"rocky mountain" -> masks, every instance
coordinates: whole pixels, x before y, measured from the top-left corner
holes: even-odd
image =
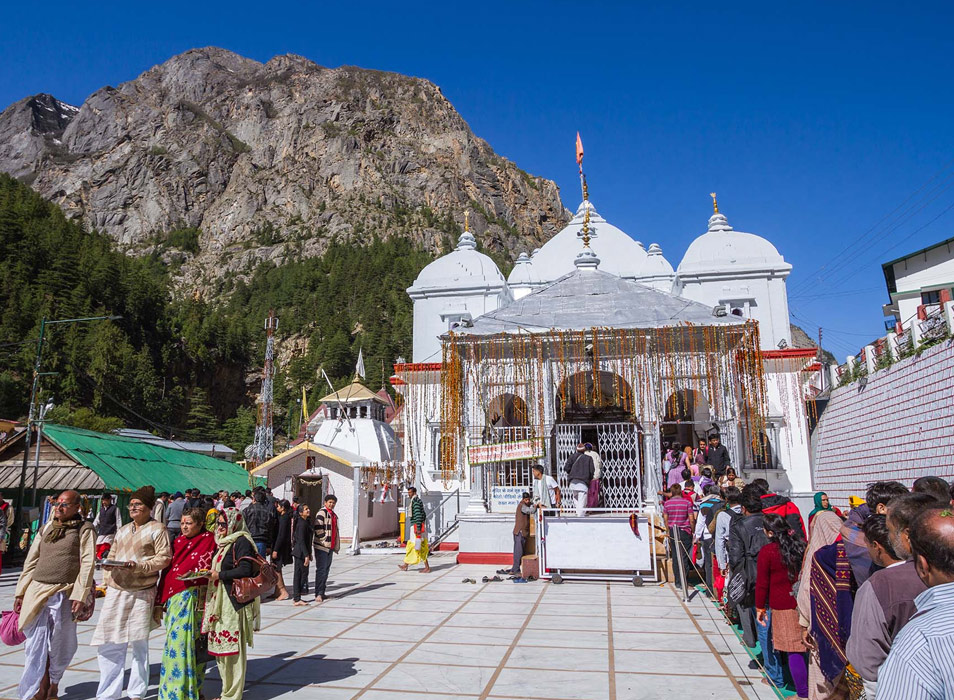
[[[282,262],[320,255],[332,239],[362,243],[374,237],[405,236],[434,252],[455,239],[466,209],[484,247],[506,256],[541,245],[569,219],[554,182],[524,172],[476,136],[436,85],[422,79],[353,67],[325,68],[297,55],[278,56],[263,64],[219,48],[202,48],[180,54],[127,83],[98,90],[77,109],[43,94],[16,102],[0,114],[0,170],[11,173],[60,206],[68,216],[109,235],[129,254],[161,252],[176,270],[177,282],[195,288],[227,275],[247,276],[262,259]]]

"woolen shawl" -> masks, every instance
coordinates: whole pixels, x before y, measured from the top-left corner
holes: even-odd
[[[813,558],[811,574],[811,589],[812,635],[817,645],[820,669],[827,680],[832,683],[843,673],[847,664],[845,646],[850,633],[855,592],[857,587],[843,540],[817,550]]]
[[[202,632],[210,635],[210,652],[217,656],[238,654],[238,634],[242,621],[228,596],[228,583],[220,580],[209,583],[206,594],[206,606],[202,624]],[[228,523],[225,535],[215,534],[215,541],[218,547],[213,559],[212,571],[221,572],[223,560],[237,540],[244,537],[255,547],[255,543],[250,534],[241,511],[234,508],[229,508],[223,511]],[[253,629],[258,629],[260,618],[260,598],[255,598],[247,607],[242,609],[242,615],[250,614]],[[217,652],[213,651],[213,639],[219,640],[226,636],[231,642],[226,650]],[[220,642],[216,642],[220,647],[224,645]],[[251,613],[246,612],[251,607]]]
[[[797,597],[797,605],[800,616],[805,626],[810,626],[811,614],[810,585],[812,562],[814,554],[821,548],[832,544],[839,539],[842,522],[833,512],[821,511],[810,527],[810,535],[799,578],[799,587]]]
[[[195,571],[211,569],[212,559],[216,549],[216,544],[213,535],[203,530],[197,535],[191,538],[181,535],[174,540],[173,547],[173,556],[170,566],[163,573],[163,578],[160,584],[160,590],[158,604],[163,604],[177,594],[191,587],[205,586],[208,582],[207,578],[184,581],[180,580],[179,576]]]

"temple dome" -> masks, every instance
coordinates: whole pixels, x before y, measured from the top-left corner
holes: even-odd
[[[408,291],[412,296],[416,293],[437,292],[450,292],[469,289],[498,289],[506,286],[506,280],[496,264],[490,257],[476,250],[476,240],[470,232],[465,231],[461,236],[457,246],[453,252],[441,257],[424,267]]]
[[[664,256],[661,248],[658,244],[652,243],[647,252],[647,256],[645,261],[639,272],[639,278],[666,276],[672,277],[674,274],[674,270],[672,266]]]
[[[531,257],[523,251],[518,257],[510,274],[507,280],[508,284],[511,288],[521,286],[531,287],[539,285],[541,281]]]
[[[592,202],[583,201],[569,224],[546,243],[532,256],[532,265],[545,282],[551,282],[576,270],[575,261],[581,247],[586,206],[589,206],[590,246],[601,260],[600,270],[626,278],[635,279],[646,258],[646,252],[639,243],[618,228],[607,222],[594,208]]]
[[[737,271],[787,271],[791,269],[791,265],[787,263],[772,243],[758,235],[736,231],[729,225],[725,216],[717,212],[709,220],[707,232],[695,239],[689,247],[678,268],[679,275],[697,273],[718,272],[730,274]]]

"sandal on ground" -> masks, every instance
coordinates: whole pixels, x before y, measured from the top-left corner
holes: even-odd
[[[514,584],[515,583],[526,583],[529,581],[528,580],[522,577],[515,577],[512,579]]]
[[[512,569],[508,569],[504,568],[506,569],[501,569],[496,571],[496,574],[512,574]]]
[[[401,571],[407,571],[408,569],[408,565],[406,564],[399,564],[398,567]]]
[[[465,583],[476,584],[476,580],[472,578],[464,578],[461,583]]]

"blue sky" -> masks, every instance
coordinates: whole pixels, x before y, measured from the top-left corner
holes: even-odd
[[[158,3],[44,3],[40,12],[23,3],[6,9],[0,53],[0,106],[43,90],[75,105],[104,84],[118,84],[186,49],[214,44],[262,61],[281,53],[298,53],[328,67],[349,64],[425,77],[438,84],[479,136],[527,171],[556,180],[570,209],[580,200],[573,151],[576,130],[582,133],[592,200],[605,217],[644,243],[658,242],[675,266],[692,239],[704,231],[714,189],[733,227],[768,237],[795,267],[788,284],[794,320],[815,335],[819,323],[826,329],[825,345],[841,358],[884,329],[880,306],[886,299],[880,263],[954,234],[954,174],[952,7],[949,3],[739,3],[727,8],[715,3],[258,3],[170,2]],[[939,177],[886,222],[878,222],[939,173]]]

